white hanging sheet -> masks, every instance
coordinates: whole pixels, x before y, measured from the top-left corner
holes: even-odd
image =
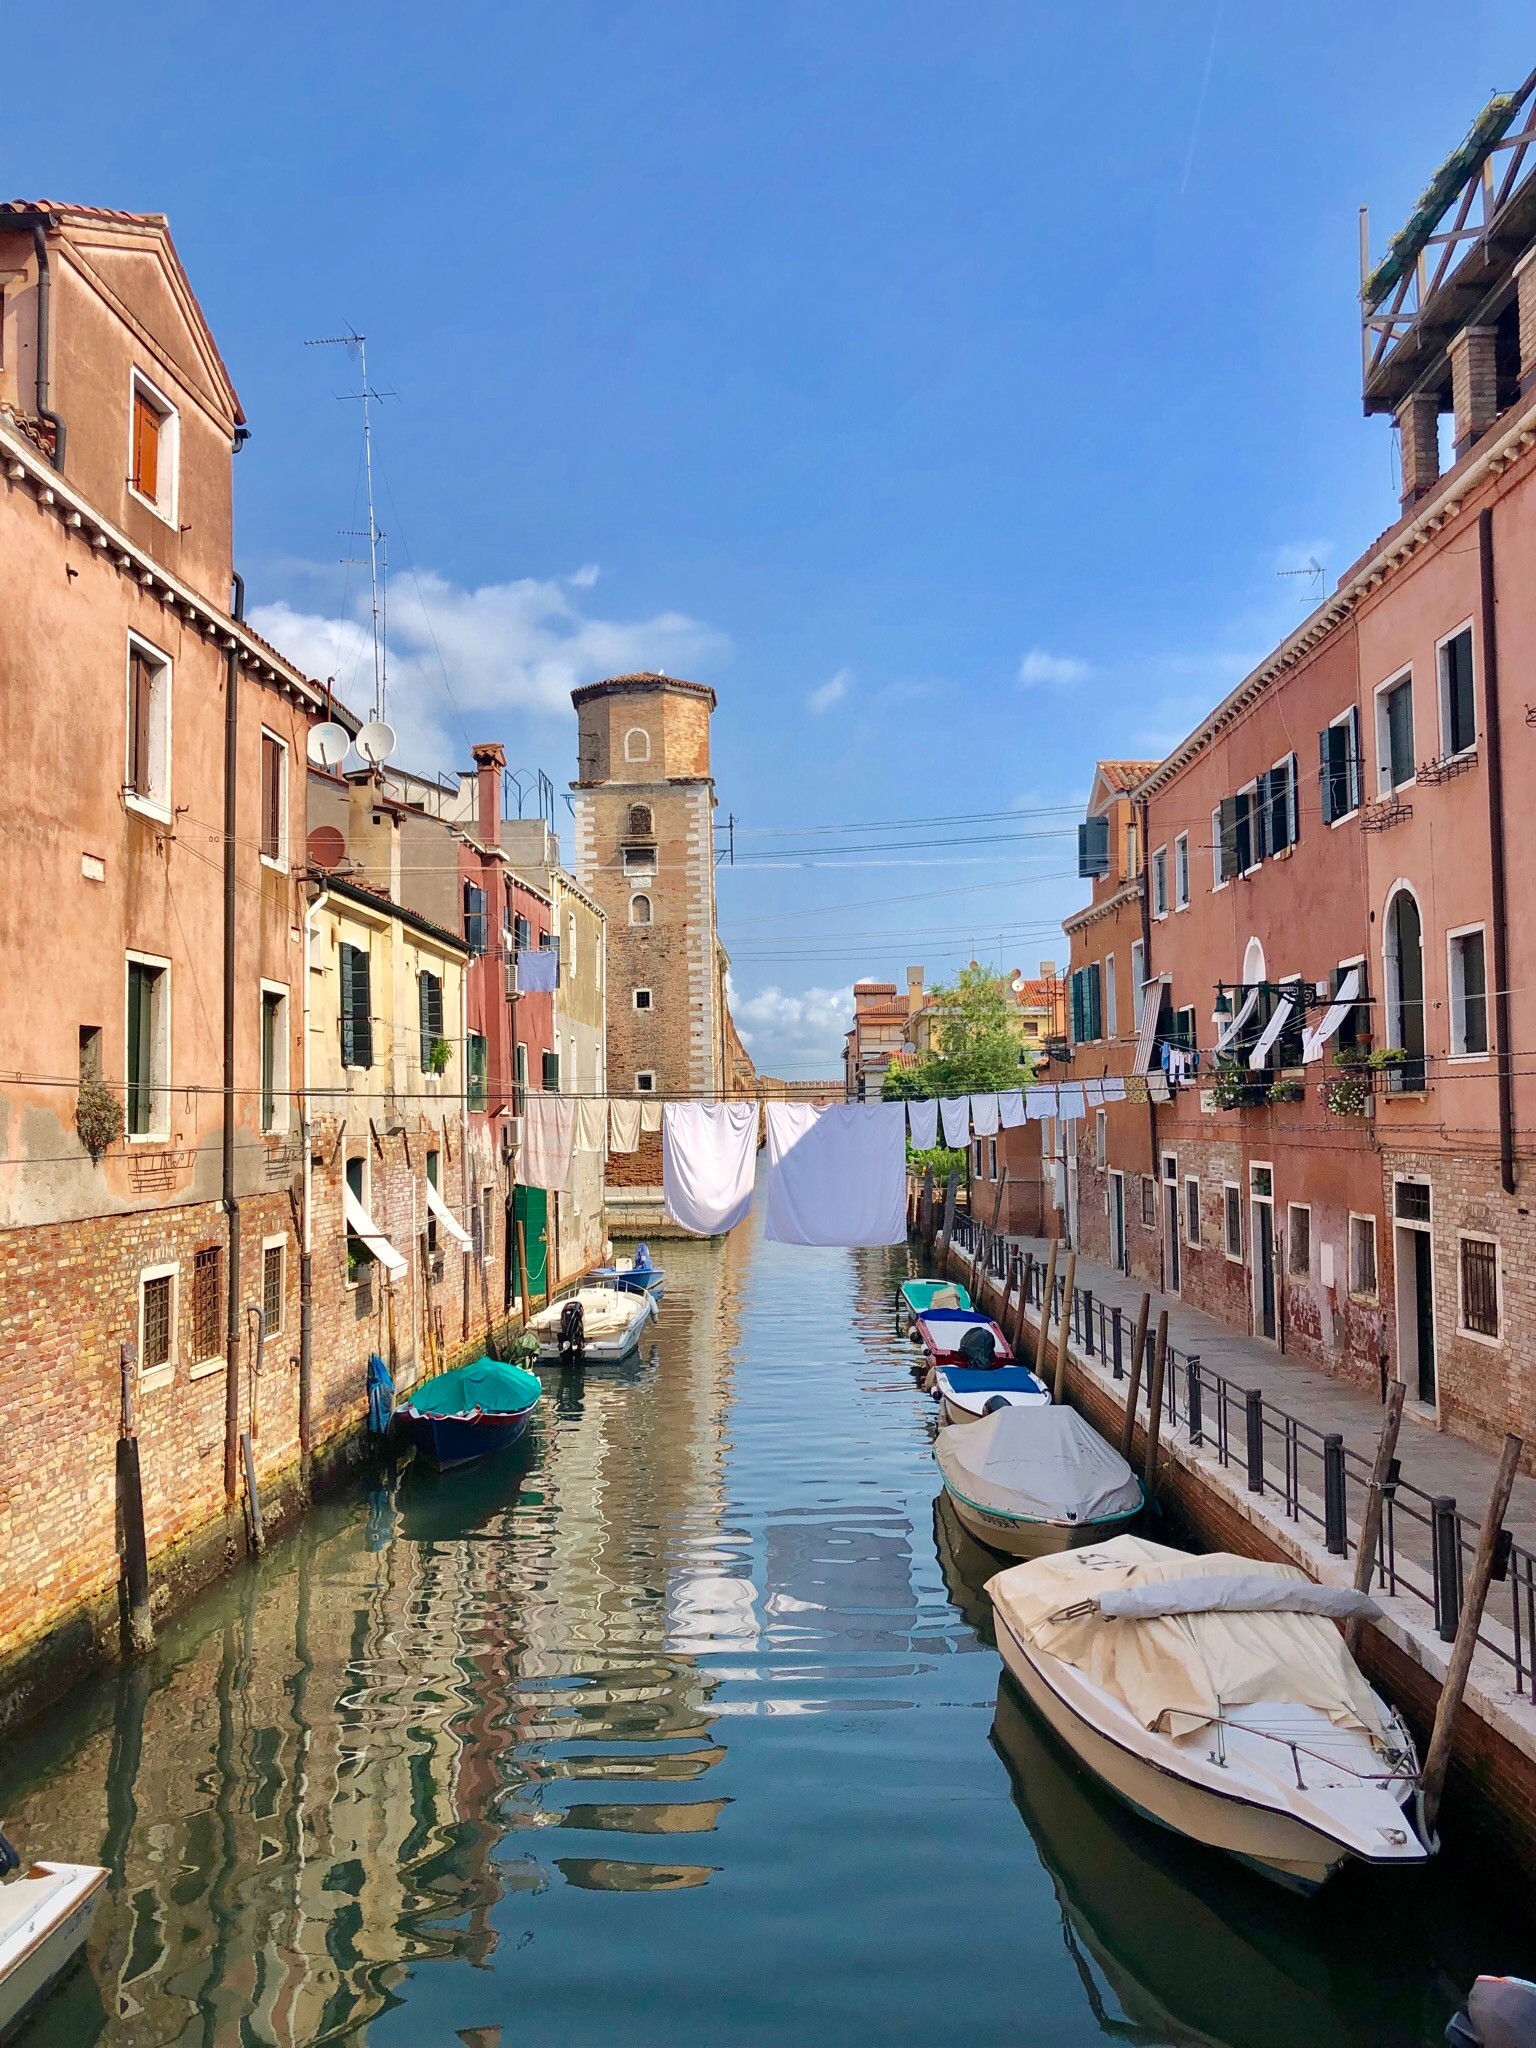
[[[970,1129],[970,1102],[968,1096],[941,1099],[940,1107],[944,1144],[952,1149],[964,1149],[969,1145]]]
[[[408,1262],[378,1227],[348,1185],[343,1191],[344,1218],[348,1232],[364,1242],[377,1262],[383,1266],[391,1282],[404,1275],[408,1269]]]
[[[1082,1085],[1085,1108],[1091,1109],[1102,1107],[1104,1100],[1102,1079],[1091,1078],[1085,1080]]]
[[[1249,1056],[1248,1064],[1251,1070],[1262,1070],[1267,1064],[1270,1052],[1281,1034],[1295,1007],[1295,999],[1288,995],[1281,999],[1264,1030]]]
[[[1313,1063],[1322,1057],[1324,1048],[1339,1028],[1358,998],[1361,982],[1361,968],[1353,967],[1346,972],[1333,1001],[1317,1027],[1304,1033],[1303,1048],[1304,1063]]]
[[[1126,1082],[1123,1078],[1106,1078],[1100,1083],[1103,1101],[1106,1105],[1127,1100]]]
[[[609,1104],[609,1151],[613,1154],[633,1154],[638,1150],[641,1128],[641,1103],[637,1100],[612,1099]]]
[[[526,1101],[524,1139],[518,1174],[523,1185],[562,1193],[567,1187],[574,1144],[576,1103],[574,1098],[531,1092]]]
[[[718,1236],[732,1229],[746,1217],[752,1202],[758,1131],[758,1104],[734,1101],[718,1103],[686,1102],[665,1104],[662,1123],[663,1183],[667,1214],[684,1229],[702,1236]]]
[[[1005,1130],[1021,1127],[1027,1119],[1022,1090],[1002,1092],[998,1097],[1000,1127]]]
[[[429,1180],[424,1184],[427,1208],[449,1235],[465,1250],[469,1250],[473,1244],[471,1234],[460,1224],[435,1186]]]
[[[1026,1115],[1029,1120],[1053,1120],[1057,1114],[1058,1087],[1054,1084],[1039,1084],[1028,1089],[1026,1096]]]
[[[822,1246],[873,1246],[905,1243],[907,1235],[904,1122],[901,1103],[839,1104],[820,1110],[809,1104],[771,1103],[767,1104],[768,1202],[765,1237],[776,1242]]]
[[[1220,1031],[1213,1049],[1215,1053],[1222,1053],[1236,1036],[1248,1019],[1256,1005],[1260,994],[1259,985],[1250,987],[1243,1002]]]
[[[939,1106],[937,1100],[915,1101],[907,1103],[907,1110],[911,1144],[915,1151],[933,1150],[938,1144],[938,1118]]]
[[[1083,1118],[1085,1107],[1083,1085],[1069,1083],[1059,1085],[1056,1115],[1062,1119],[1077,1120]]]
[[[999,1102],[996,1093],[988,1094],[974,1094],[969,1097],[971,1124],[975,1135],[979,1137],[995,1136],[999,1127]]]
[[[579,1097],[577,1101],[574,1147],[579,1152],[600,1153],[605,1150],[608,1123],[607,1104],[603,1099],[595,1097]]]

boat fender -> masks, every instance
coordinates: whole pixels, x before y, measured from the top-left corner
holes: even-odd
[[[561,1312],[558,1341],[558,1354],[561,1362],[578,1362],[584,1357],[585,1347],[584,1312],[582,1304],[575,1299],[564,1304]]]
[[[382,1436],[388,1432],[396,1406],[395,1389],[389,1369],[380,1355],[376,1353],[370,1355],[367,1371],[368,1426],[371,1434]]]
[[[984,1404],[982,1413],[987,1414],[995,1413],[1006,1408],[1010,1405],[1005,1395],[999,1393],[991,1396]]]

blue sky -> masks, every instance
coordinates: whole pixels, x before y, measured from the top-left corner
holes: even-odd
[[[416,763],[462,766],[470,739],[501,737],[512,761],[566,783],[573,769],[572,683],[633,665],[713,682],[720,814],[736,813],[739,865],[721,871],[720,900],[742,1019],[763,1065],[799,1075],[833,1070],[853,977],[951,971],[973,951],[1010,968],[1064,953],[1055,921],[1078,899],[1070,831],[1098,754],[1155,754],[1173,742],[1306,607],[1312,558],[1334,576],[1396,513],[1391,433],[1358,408],[1357,205],[1369,202],[1376,251],[1492,90],[1515,87],[1536,59],[1529,9],[1495,0],[1255,7],[1232,0],[1163,5],[643,4],[406,7],[106,8],[91,1],[59,25],[36,11],[8,24],[10,75],[58,80],[7,107],[10,192],[166,212],[255,430],[237,466],[239,556],[260,622],[318,668],[357,669],[359,576],[337,565],[359,520],[356,406],[337,403],[348,365],[302,343],[351,323],[368,334],[373,382],[394,392],[379,421],[396,658],[391,713]],[[789,828],[941,820],[844,835]]]

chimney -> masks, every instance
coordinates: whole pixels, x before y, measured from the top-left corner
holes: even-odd
[[[1449,347],[1452,381],[1455,436],[1453,448],[1458,461],[1494,422],[1498,413],[1496,359],[1496,329],[1491,326],[1469,326],[1455,335]]]
[[[1396,417],[1400,432],[1401,480],[1401,504],[1406,512],[1433,487],[1439,473],[1438,421],[1440,408],[1438,393],[1416,392],[1407,397],[1397,409]]]
[[[909,1016],[914,1015],[921,1008],[924,997],[924,969],[920,966],[909,966],[906,971],[907,991],[907,1008]]]
[[[471,750],[476,769],[476,837],[487,847],[499,846],[501,777],[506,765],[505,749],[497,742],[474,745]]]

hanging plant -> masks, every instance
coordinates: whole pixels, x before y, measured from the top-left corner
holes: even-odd
[[[1268,1100],[1272,1103],[1285,1103],[1302,1101],[1305,1091],[1304,1084],[1299,1080],[1284,1078],[1274,1081],[1268,1092]]]
[[[452,1057],[452,1046],[446,1038],[438,1037],[433,1040],[428,1059],[429,1070],[435,1075],[442,1075],[447,1069]]]
[[[76,1129],[82,1144],[94,1163],[98,1165],[109,1148],[122,1134],[124,1123],[122,1105],[96,1074],[92,1073],[82,1079],[76,1105]]]
[[[1365,1115],[1370,1094],[1370,1086],[1367,1074],[1357,1068],[1355,1071],[1342,1073],[1330,1079],[1325,1086],[1324,1095],[1326,1106],[1330,1113],[1339,1116],[1361,1117]]]
[[[1366,1064],[1373,1070],[1380,1071],[1403,1066],[1408,1058],[1407,1049],[1400,1046],[1382,1046],[1371,1051],[1367,1058]]]
[[[1263,1100],[1266,1092],[1264,1081],[1256,1078],[1243,1062],[1218,1057],[1212,1070],[1211,1091],[1216,1107],[1221,1110],[1231,1110],[1251,1106]]]

